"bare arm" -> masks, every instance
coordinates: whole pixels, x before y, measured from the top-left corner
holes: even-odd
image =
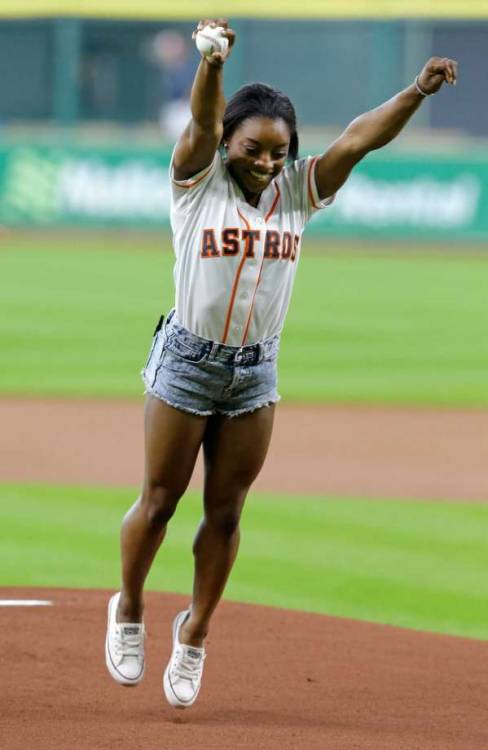
[[[387,144],[398,135],[425,98],[419,91],[414,83],[380,106],[361,115],[351,122],[344,132],[318,160],[315,174],[319,195],[322,200],[330,196],[344,184],[352,169],[366,154]],[[431,58],[426,64],[416,80],[423,92],[430,95],[438,91],[443,83],[455,84],[457,79],[457,62],[445,58]]]
[[[199,172],[211,163],[218,147],[222,136],[222,120],[225,107],[225,102],[223,90],[223,66],[228,56],[215,52],[211,57],[207,58],[202,57],[194,79],[190,99],[192,118],[179,139],[175,150],[173,163],[176,180],[184,180]],[[223,26],[226,30],[230,48],[234,42],[235,36],[234,32],[228,28],[227,23],[223,18],[215,21],[204,20],[199,22],[197,30],[210,23],[216,26]]]

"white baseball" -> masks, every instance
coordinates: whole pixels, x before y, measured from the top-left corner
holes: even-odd
[[[226,30],[222,27],[214,27],[206,25],[204,28],[197,32],[195,39],[197,48],[203,57],[209,56],[216,52],[226,55],[228,48],[228,41],[227,37],[223,35]]]

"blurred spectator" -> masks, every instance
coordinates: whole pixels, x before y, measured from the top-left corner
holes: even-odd
[[[160,124],[164,135],[173,141],[177,140],[190,118],[190,112],[189,97],[195,71],[195,56],[191,54],[187,40],[180,31],[172,29],[167,29],[156,34],[152,41],[151,48],[151,57],[154,63],[162,69],[163,103],[160,112]]]

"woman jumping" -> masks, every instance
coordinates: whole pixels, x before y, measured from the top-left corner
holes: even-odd
[[[238,551],[240,518],[245,499],[265,460],[272,432],[275,405],[278,401],[276,368],[280,339],[300,255],[303,230],[314,213],[330,204],[356,164],[371,151],[383,147],[397,136],[426,97],[438,91],[444,82],[455,84],[458,63],[446,58],[431,57],[412,84],[376,109],[357,117],[322,155],[299,159],[296,115],[290,99],[281,92],[259,82],[241,87],[226,105],[223,93],[223,70],[228,54],[216,52],[200,61],[191,92],[191,120],[176,145],[171,162],[172,198],[171,220],[175,254],[175,307],[156,331],[143,377],[146,388],[145,419],[145,475],[140,496],[124,518],[121,532],[122,588],[109,601],[105,660],[111,676],[122,685],[136,685],[144,675],[143,585],[178,503],[187,489],[199,450],[203,447],[205,470],[202,519],[193,544],[195,566],[192,605],[175,616],[172,633],[173,649],[163,680],[165,696],[173,707],[186,707],[194,704],[200,689],[205,656],[204,641]],[[198,30],[208,24],[224,27],[230,51],[236,38],[225,20],[201,21]]]

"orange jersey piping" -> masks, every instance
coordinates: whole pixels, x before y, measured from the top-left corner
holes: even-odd
[[[264,250],[263,255],[261,263],[258,277],[256,285],[254,290],[250,308],[241,345],[242,346],[244,345],[248,332],[253,310],[255,298],[262,274],[262,270],[264,262]],[[274,183],[276,194],[272,204],[268,212],[265,217],[265,222],[267,222],[273,214],[279,199],[280,199],[280,191],[278,185]]]
[[[225,345],[227,339],[232,313],[240,276],[246,257],[246,250],[244,247],[242,251],[243,253],[242,258],[237,269],[235,278],[233,284],[232,290],[226,317],[222,341]],[[245,224],[248,231],[251,231],[250,224],[240,211],[237,209],[239,215],[241,219]]]
[[[313,194],[312,189],[312,174],[315,180],[314,169],[315,171],[315,165],[319,157],[317,156],[312,159],[309,167],[307,183],[308,187],[308,194],[310,202],[315,209],[319,209],[321,206],[316,205]]]
[[[264,251],[263,254],[257,282],[254,291],[249,312],[244,333],[241,343],[241,346],[244,346],[247,336],[252,314],[256,293],[260,282],[262,270],[264,262]]]
[[[280,191],[278,186],[275,182],[274,185],[276,193],[275,197],[270,209],[265,217],[265,222],[267,222],[273,214],[277,204],[280,197]]]
[[[172,177],[172,182],[179,187],[185,189],[191,188],[195,186],[205,178],[213,168],[213,161],[209,168],[201,175],[197,179],[192,181],[187,184],[179,184],[182,182],[176,180]]]

